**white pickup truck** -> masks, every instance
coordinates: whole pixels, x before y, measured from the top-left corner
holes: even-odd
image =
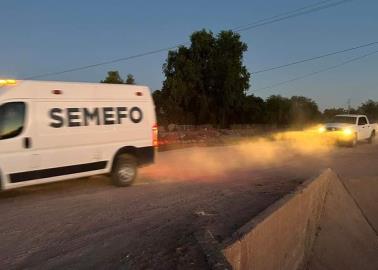
[[[326,133],[333,132],[332,134],[336,135],[337,140],[339,143],[343,143],[353,147],[357,144],[358,141],[362,141],[366,140],[370,143],[372,143],[378,130],[378,125],[370,123],[366,115],[347,114],[343,115],[337,115],[319,129],[320,133]]]

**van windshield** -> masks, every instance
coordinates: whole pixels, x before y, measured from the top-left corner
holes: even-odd
[[[0,140],[12,138],[18,136],[22,131],[24,127],[25,113],[25,103],[21,102],[10,102],[0,106]]]
[[[330,123],[335,123],[352,124],[356,124],[356,117],[348,116],[334,116],[330,121]]]

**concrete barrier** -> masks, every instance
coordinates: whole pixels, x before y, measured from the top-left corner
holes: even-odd
[[[290,194],[271,206],[244,226],[234,234],[224,250],[224,254],[234,269],[297,269],[302,266],[303,262],[310,252],[315,236],[330,179],[335,178],[334,173],[329,170],[316,179],[305,182],[294,194]]]
[[[241,270],[246,269],[258,270],[263,269],[281,270],[306,269],[310,270],[321,269],[378,269],[378,239],[373,227],[338,177],[331,170],[327,170],[317,178],[308,181],[303,184],[292,194],[287,195],[264,211],[241,228],[228,240],[223,243],[223,254],[233,269]]]
[[[374,182],[366,181],[362,182],[358,186],[359,181],[353,181],[354,190],[347,188],[342,181],[331,181],[319,227],[320,229],[313,246],[311,256],[308,260],[307,270],[335,269],[352,270],[356,269],[371,270],[378,270],[378,237],[372,223],[364,212],[369,213],[372,218],[376,216],[378,212],[378,208],[375,209],[375,214],[369,209],[369,203],[364,204],[365,209],[359,206],[352,193],[365,194],[365,197],[359,196],[359,200],[369,202],[372,194],[377,194],[377,190],[374,189]],[[365,187],[373,187],[370,191]],[[375,202],[378,202],[378,197],[375,197]]]

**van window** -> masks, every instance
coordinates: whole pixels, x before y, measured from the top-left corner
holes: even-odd
[[[23,130],[24,126],[25,118],[25,103],[21,102],[10,102],[0,106],[0,140],[12,138],[20,135]]]
[[[358,125],[366,125],[367,124],[367,120],[366,117],[360,117],[358,121]]]

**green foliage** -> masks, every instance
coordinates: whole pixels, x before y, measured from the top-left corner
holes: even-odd
[[[238,112],[239,118],[240,121],[237,123],[243,124],[247,124],[256,123],[261,124],[266,122],[266,105],[265,101],[261,98],[260,97],[256,97],[253,95],[249,95],[245,97],[243,101],[243,105],[240,112]]]
[[[345,114],[349,113],[348,112],[346,109],[342,108],[328,108],[330,109],[325,109],[323,113],[323,117],[326,121],[331,119],[332,118],[336,115]]]
[[[102,79],[101,83],[118,84],[123,84],[124,82],[120,75],[118,71],[110,71],[107,73],[107,77],[103,80]]]
[[[120,75],[118,71],[109,71],[107,72],[107,76],[103,81],[102,79],[101,83],[116,84],[128,84],[133,85],[135,84],[135,80],[133,75],[132,74],[128,74],[127,77],[128,78],[124,81],[122,77]]]
[[[166,62],[163,66],[163,71],[166,77],[162,90],[158,90],[153,93],[159,123],[164,125],[168,123],[185,124],[209,124],[220,127],[227,127],[232,124],[265,123],[277,125],[296,125],[300,126],[320,119],[321,114],[316,103],[312,100],[305,97],[295,96],[289,99],[281,96],[271,96],[266,101],[253,95],[245,95],[249,87],[250,75],[243,63],[243,55],[247,50],[247,45],[240,41],[239,34],[229,31],[223,31],[214,37],[212,32],[202,30],[191,34],[191,45],[187,47],[181,46],[177,50],[169,52]]]
[[[293,126],[300,127],[317,122],[322,118],[326,120],[338,114],[357,113],[367,114],[372,121],[378,120],[378,103],[370,100],[362,104],[357,110],[353,109],[334,108],[326,109],[323,114],[319,110],[318,106],[315,101],[303,96],[295,96],[288,98],[277,95],[273,95],[264,100],[253,95],[245,95],[249,86],[250,74],[242,63],[243,53],[247,50],[247,46],[240,41],[240,36],[230,31],[225,31],[215,36],[210,32],[203,30],[192,34],[190,47],[181,47],[175,51],[170,51],[163,69],[166,78],[163,84],[162,90],[158,90],[153,93],[159,124],[164,125],[171,123],[182,124],[209,124],[220,127],[227,127],[232,124],[241,124],[264,123],[280,126]]]
[[[133,75],[132,74],[128,74],[126,79],[125,84],[134,85],[135,85],[135,80]]]
[[[323,114],[319,112],[317,104],[312,100],[308,98],[300,96],[294,96],[290,98],[283,97],[279,95],[273,95],[264,100],[262,98],[249,95],[244,98],[242,107],[237,111],[238,119],[231,124],[270,124],[278,126],[289,126],[302,127],[306,125],[315,123],[321,120],[326,122],[336,115],[343,114],[366,114],[371,122],[378,122],[378,102],[369,100],[359,106],[357,110],[352,108],[348,109],[340,108],[329,108],[324,110]],[[158,90],[153,93],[153,97],[155,102],[160,125],[166,125],[170,123],[176,123],[165,112],[163,107],[164,101],[162,91]]]
[[[210,124],[221,127],[227,127],[231,124],[256,123],[267,123],[279,125],[302,125],[308,122],[313,122],[321,117],[316,102],[304,97],[294,97],[290,99],[279,96],[270,96],[266,102],[262,99],[251,95],[247,96],[246,92],[249,87],[250,75],[243,63],[243,55],[247,50],[247,45],[240,41],[240,35],[231,31],[223,31],[214,37],[212,32],[202,30],[191,35],[191,47],[181,47],[174,51],[170,51],[163,69],[166,78],[161,91],[155,91],[153,95],[155,102],[159,123],[194,124]]]
[[[378,102],[376,102],[372,100],[369,100],[364,103],[362,103],[358,109],[358,112],[362,114],[366,114],[370,120],[371,121],[377,121],[378,119]]]
[[[271,124],[282,125],[289,125],[290,123],[290,115],[291,103],[289,98],[283,97],[279,95],[271,95],[266,101],[266,112],[267,122]]]
[[[266,100],[265,111],[268,123],[276,125],[291,126],[296,126],[301,127],[308,124],[313,123],[317,121],[321,118],[321,114],[317,105],[316,102],[308,98],[301,96],[294,96],[290,98],[283,97],[279,95],[272,95]]]
[[[159,125],[164,126],[166,126],[171,123],[175,123],[164,110],[163,104],[165,104],[165,101],[161,90],[155,90],[152,94],[155,106],[156,114],[158,121]]]
[[[161,91],[154,96],[160,100],[158,115],[169,117],[170,121],[180,124],[212,124],[216,126],[226,127],[233,123],[240,121],[240,112],[245,104],[245,93],[249,87],[250,74],[242,63],[244,53],[247,49],[247,45],[240,41],[239,34],[229,31],[222,31],[215,37],[212,32],[202,30],[191,35],[191,47],[181,47],[174,51],[170,51],[163,69],[166,78]]]
[[[290,124],[296,126],[302,126],[307,124],[316,122],[316,121],[320,120],[321,116],[318,106],[315,101],[312,100],[308,98],[301,96],[293,96],[290,100]]]

